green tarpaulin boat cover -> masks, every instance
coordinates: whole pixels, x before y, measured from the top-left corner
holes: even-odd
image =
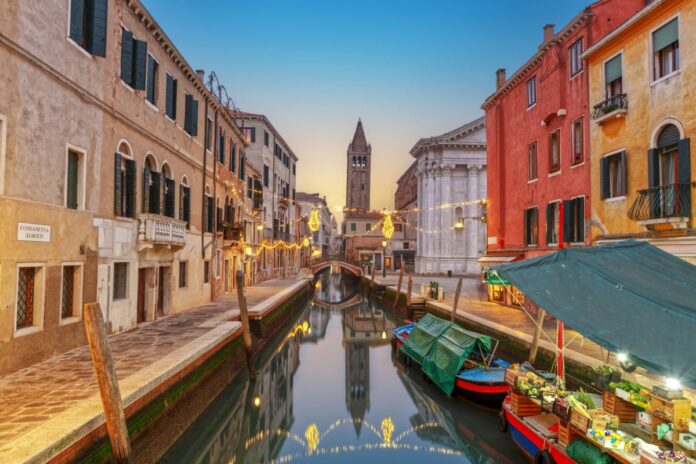
[[[509,285],[511,283],[498,274],[489,270],[485,270],[485,281],[487,284],[500,285]]]
[[[419,364],[422,364],[424,356],[429,352],[436,339],[450,327],[452,323],[438,318],[428,313],[417,323],[401,347],[401,350],[408,356]]]
[[[430,350],[425,356],[422,363],[422,369],[430,379],[448,395],[453,391],[456,377],[465,361],[477,346],[484,350],[490,350],[492,346],[492,338],[468,331],[457,325],[453,324],[435,340]]]
[[[654,372],[679,379],[685,384],[696,387],[696,267],[646,242],[624,241],[590,248],[564,249],[546,256],[495,266],[493,270],[509,281],[542,308],[586,337],[612,351],[628,353],[632,361]]]

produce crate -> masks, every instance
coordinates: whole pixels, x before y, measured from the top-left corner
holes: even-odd
[[[553,404],[553,408],[552,412],[563,422],[567,423],[570,419],[570,414],[571,410],[570,406],[567,401],[563,398],[557,397]]]
[[[570,425],[575,428],[583,434],[585,434],[589,428],[591,423],[591,419],[585,416],[572,408],[570,418]]]
[[[603,408],[610,414],[618,416],[621,422],[626,422],[635,423],[637,418],[637,410],[635,406],[624,400],[609,392],[605,391],[603,401]]]
[[[579,433],[574,427],[571,427],[569,423],[559,420],[558,425],[558,433],[557,437],[558,443],[564,447],[566,447],[569,443],[578,438],[582,438],[583,434]]]
[[[516,384],[517,376],[520,370],[516,369],[512,369],[508,368],[505,372],[505,376],[504,379],[507,384],[514,387]]]
[[[513,413],[519,417],[525,417],[530,416],[537,415],[541,414],[541,405],[538,403],[533,401],[527,397],[519,393],[513,391],[511,394],[511,409]]]

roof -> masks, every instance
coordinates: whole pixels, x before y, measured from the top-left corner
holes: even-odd
[[[376,219],[381,220],[383,216],[382,212],[374,211],[344,211],[344,219],[372,219],[370,220]]]
[[[654,372],[679,379],[690,386],[696,386],[696,350],[693,343],[696,329],[696,266],[689,263],[646,242],[628,240],[589,248],[564,249],[550,255],[499,265],[491,269],[506,279],[542,308],[583,335],[611,351],[628,353],[632,361]]]
[[[410,151],[410,154],[415,157],[421,152],[434,147],[463,148],[477,148],[486,149],[486,144],[485,140],[467,140],[467,136],[486,127],[485,115],[479,118],[444,134],[438,136],[420,139]],[[482,135],[485,137],[485,133]]]
[[[321,203],[326,205],[326,199],[318,193],[314,193],[296,192],[295,197],[295,202],[302,202]]]
[[[349,147],[349,151],[360,153],[367,153],[369,150],[369,145],[366,139],[362,124],[361,119],[359,119],[354,135],[353,139]]]
[[[276,139],[280,141],[285,147],[292,158],[296,161],[298,161],[298,157],[293,152],[289,145],[275,128],[270,121],[265,115],[261,114],[251,113],[238,110],[228,110],[229,113],[233,118],[245,120],[250,120],[262,122],[264,124],[270,129]]]

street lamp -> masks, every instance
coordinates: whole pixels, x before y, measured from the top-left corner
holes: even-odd
[[[383,278],[386,278],[386,268],[385,264],[386,260],[386,251],[387,241],[383,239],[382,244],[383,249],[382,258],[382,270]]]

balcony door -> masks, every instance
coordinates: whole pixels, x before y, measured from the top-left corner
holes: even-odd
[[[679,205],[678,167],[678,151],[677,146],[672,146],[666,148],[660,149],[658,153],[659,177],[659,206],[662,217],[674,217],[678,211]]]

